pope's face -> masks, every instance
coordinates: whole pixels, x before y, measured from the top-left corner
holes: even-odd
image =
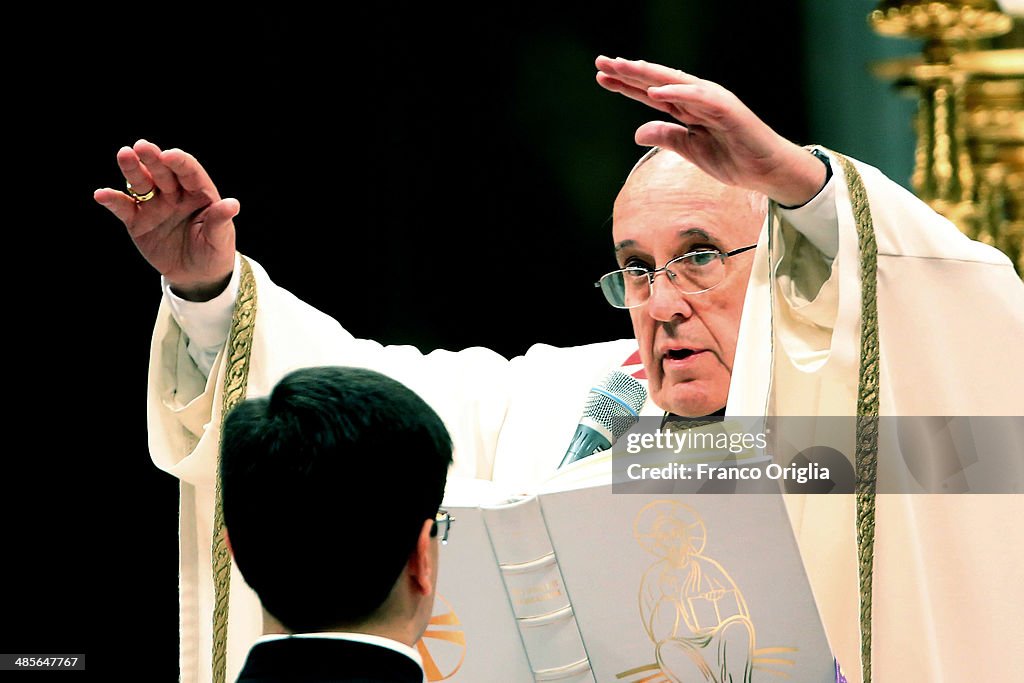
[[[754,254],[753,250],[728,258],[725,278],[718,286],[699,294],[683,294],[664,272],[657,275],[649,301],[629,311],[649,383],[650,397],[660,408],[681,416],[700,416],[715,412],[726,405],[734,362],[741,312]],[[726,252],[755,243],[765,216],[746,191],[728,187],[707,176],[672,152],[661,151],[642,164],[631,176],[616,199],[613,217],[613,236],[619,267],[638,265],[653,269],[691,251],[711,248]]]

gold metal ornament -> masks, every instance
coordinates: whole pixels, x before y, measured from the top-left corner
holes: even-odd
[[[878,63],[871,68],[877,77],[893,81],[896,88],[917,97],[919,105],[915,123],[917,138],[912,186],[916,194],[971,238],[996,246],[1011,258],[1019,273],[1024,275],[1024,23],[1001,11],[995,0],[883,0],[867,19],[873,28],[882,35],[924,39],[922,54]]]
[[[156,194],[156,189],[155,185],[151,190],[145,193],[138,193],[134,191],[130,182],[126,182],[127,189],[127,193],[137,204],[140,203],[146,202],[154,198]]]

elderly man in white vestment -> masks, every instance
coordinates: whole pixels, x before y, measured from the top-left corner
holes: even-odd
[[[1024,288],[1004,254],[969,239],[877,170],[826,151],[811,152],[779,136],[723,87],[660,65],[600,57],[597,83],[672,116],[675,122],[651,121],[636,132],[637,143],[660,148],[632,172],[615,203],[613,236],[619,267],[651,270],[649,297],[630,310],[636,338],[561,350],[539,345],[510,361],[482,348],[422,355],[413,347],[388,347],[354,338],[335,322],[274,284],[259,265],[236,254],[233,221],[239,202],[221,198],[206,172],[190,154],[141,141],[117,154],[131,191],[98,190],[94,198],[122,220],[143,255],[163,276],[165,293],[153,337],[149,392],[150,449],[155,464],[180,479],[181,680],[213,681],[218,667],[232,677],[260,632],[259,603],[232,567],[214,579],[220,550],[214,473],[221,413],[242,395],[266,395],[278,379],[295,367],[327,364],[364,365],[395,377],[425,398],[444,419],[456,443],[452,475],[501,480],[524,487],[550,476],[561,459],[589,388],[609,369],[642,361],[651,397],[641,414],[844,415],[858,415],[863,301],[875,296],[874,278],[862,280],[858,234],[872,225],[877,247],[877,359],[873,362],[875,411],[882,415],[1024,415],[1024,362],[1003,338],[1024,338]],[[876,681],[1011,680],[1024,657],[1022,623],[1024,543],[1002,530],[1002,520],[1020,519],[1024,509],[1020,495],[879,495],[871,514],[875,523],[870,661]],[[857,517],[854,496],[790,496],[787,506],[830,643],[850,682],[862,680]],[[670,261],[710,252],[726,266],[721,283],[706,292],[688,294],[664,268]],[[215,654],[214,615],[218,592],[229,610],[225,653]],[[540,379],[549,395],[542,406],[531,398]]]

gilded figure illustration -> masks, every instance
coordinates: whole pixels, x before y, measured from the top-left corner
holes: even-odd
[[[755,650],[756,634],[747,604],[740,589],[723,566],[705,554],[708,536],[704,521],[693,507],[676,501],[656,500],[641,508],[634,521],[634,535],[641,548],[658,559],[643,573],[639,594],[639,610],[644,629],[654,646],[655,663],[621,672],[616,678],[634,683],[751,683],[755,668],[777,677],[789,678],[788,672],[775,666],[792,667],[794,660],[777,655],[794,652],[795,648],[780,647]]]

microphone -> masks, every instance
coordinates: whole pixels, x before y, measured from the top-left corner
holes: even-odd
[[[579,424],[559,468],[597,452],[609,449],[616,440],[638,421],[640,410],[647,398],[647,391],[639,380],[615,369],[599,384],[591,389]]]

